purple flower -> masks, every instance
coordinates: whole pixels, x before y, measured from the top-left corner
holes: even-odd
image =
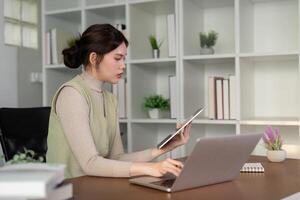
[[[276,135],[275,135],[272,127],[270,126],[269,125],[265,131],[265,133],[266,139],[270,142],[274,142],[276,139]]]

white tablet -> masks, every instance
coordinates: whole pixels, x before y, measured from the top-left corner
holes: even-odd
[[[201,108],[197,110],[178,130],[177,129],[175,133],[169,135],[157,145],[157,148],[160,149],[165,145],[174,137],[178,134],[181,133],[182,130],[196,118],[204,109],[205,108]]]

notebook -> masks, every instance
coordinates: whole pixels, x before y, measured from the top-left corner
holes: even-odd
[[[243,167],[241,168],[240,172],[258,173],[262,173],[264,172],[264,168],[261,163],[245,163]]]

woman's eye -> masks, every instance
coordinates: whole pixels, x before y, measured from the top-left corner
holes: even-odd
[[[120,61],[122,59],[120,58],[115,58],[115,60]]]

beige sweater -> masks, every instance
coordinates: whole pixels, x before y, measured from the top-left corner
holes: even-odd
[[[96,149],[90,129],[89,124],[88,106],[83,96],[75,89],[71,87],[64,87],[57,98],[56,107],[57,114],[62,124],[62,126],[68,142],[73,152],[81,167],[87,175],[114,177],[130,177],[130,168],[133,162],[145,162],[150,161],[155,158],[151,155],[152,151],[153,150],[149,149],[142,151],[128,154],[124,154],[124,151],[119,130],[119,124],[117,121],[117,134],[114,141],[108,158],[101,157]],[[94,98],[96,98],[100,105],[103,105],[102,82],[95,79],[87,73],[83,72],[82,76],[86,84],[89,88]]]

